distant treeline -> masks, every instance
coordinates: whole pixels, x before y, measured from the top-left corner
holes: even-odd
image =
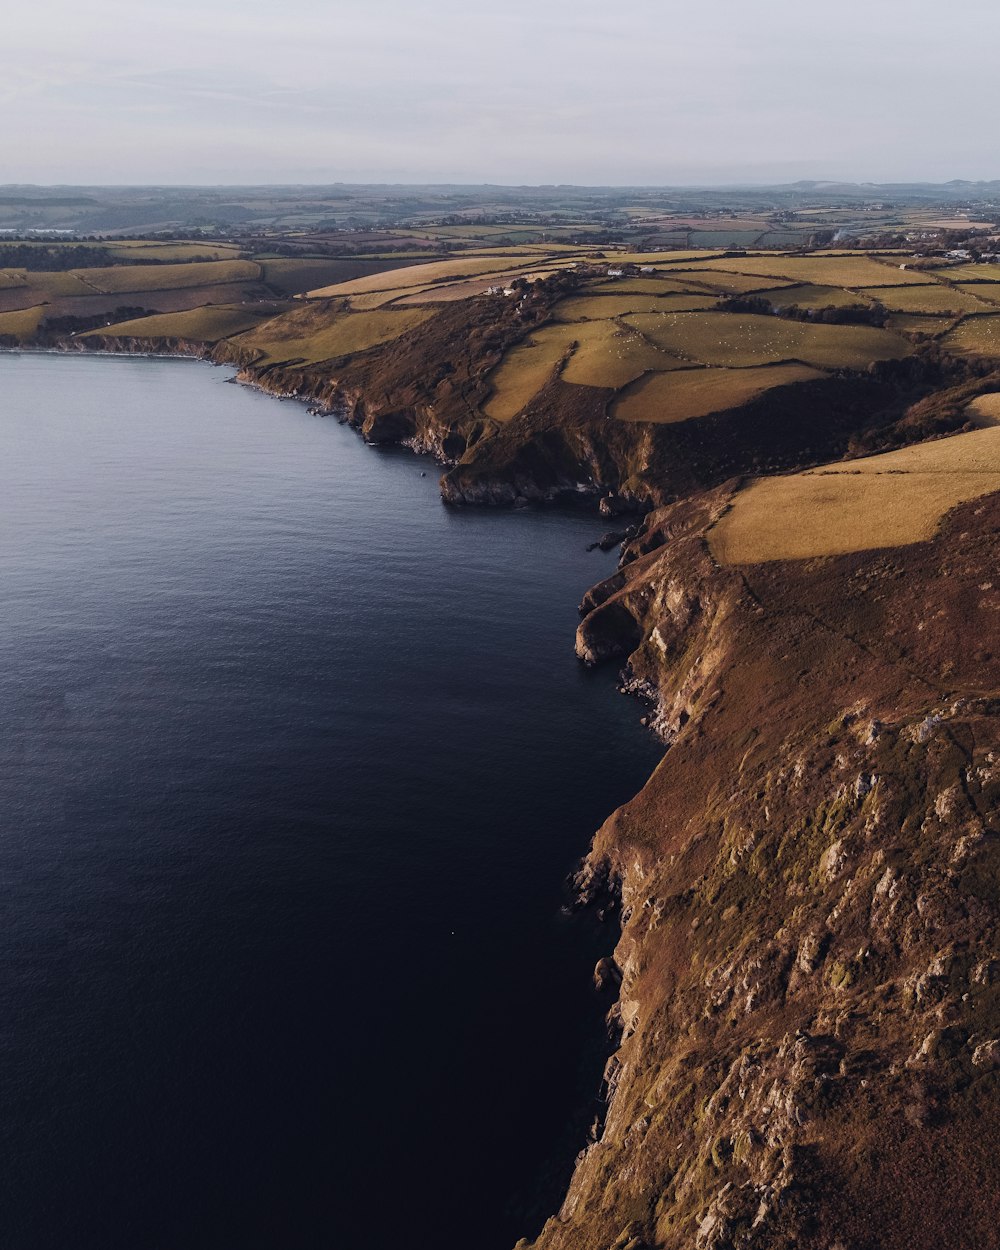
[[[87,268],[119,266],[155,266],[173,263],[173,258],[146,254],[141,249],[130,249],[125,255],[120,251],[116,254],[100,244],[53,243],[49,244],[9,242],[0,244],[0,268],[22,269],[34,272],[48,272]],[[187,262],[211,262],[217,258],[215,251],[200,255],[191,255],[184,258]]]
[[[78,246],[8,243],[0,245],[0,268],[14,268],[37,272],[64,271],[77,268],[110,266],[120,262],[108,249],[99,245]]]

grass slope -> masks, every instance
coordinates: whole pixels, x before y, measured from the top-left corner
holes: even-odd
[[[1000,490],[1000,426],[977,430],[875,456],[790,475],[756,480],[738,494],[730,510],[710,533],[711,551],[720,564],[750,564],[776,560],[805,559],[908,544],[932,538],[944,514],[960,503]]]
[[[307,305],[265,323],[237,338],[239,345],[255,353],[262,362],[293,361],[312,363],[348,356],[394,340],[433,315],[432,310],[398,310],[383,309],[360,312],[347,311],[342,304]]]
[[[751,314],[704,313],[644,314],[628,317],[625,321],[663,349],[693,362],[722,366],[752,366],[786,360],[796,360],[827,368],[863,368],[873,361],[899,358],[909,353],[913,346],[892,333],[865,326],[813,324]]]
[[[80,336],[82,338],[156,338],[181,339],[210,344],[254,328],[284,311],[287,306],[273,304],[213,305],[178,312],[133,319],[97,329]]]
[[[619,420],[635,422],[674,423],[705,416],[742,405],[774,388],[812,380],[827,376],[819,370],[803,365],[778,365],[743,369],[698,368],[646,375],[621,394],[612,407],[612,415]]]

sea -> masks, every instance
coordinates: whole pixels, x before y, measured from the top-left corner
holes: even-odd
[[[586,550],[603,528],[596,516],[564,510],[455,510],[440,503],[437,464],[403,449],[373,449],[339,422],[234,383],[231,370],[189,360],[18,353],[0,355],[0,1245],[11,1250],[509,1250],[556,1211],[594,1115],[609,1044],[591,969],[616,941],[615,925],[567,912],[565,882],[603,820],[642,786],[661,754],[611,669],[588,672],[573,656],[578,601],[588,586],[613,572],[616,555]]]

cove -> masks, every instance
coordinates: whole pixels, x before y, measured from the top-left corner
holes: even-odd
[[[375,451],[338,423],[230,383],[227,371],[188,361],[0,355],[0,823],[0,901],[4,914],[0,1009],[5,1247],[178,1250],[346,1247],[506,1250],[556,1210],[599,1083],[602,1005],[590,989],[590,969],[614,938],[561,915],[562,882],[605,817],[642,785],[660,754],[609,672],[586,672],[572,654],[577,602],[585,589],[614,570],[614,557],[584,550],[602,528],[596,519],[572,513],[452,511],[438,501],[436,465],[404,451]]]

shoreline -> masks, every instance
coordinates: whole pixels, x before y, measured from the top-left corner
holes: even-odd
[[[604,1027],[586,1049],[600,1055],[603,1072],[592,1094],[575,1112],[582,1125],[597,1108],[596,1124],[603,1124],[608,1115],[614,1088],[608,1077],[622,1030],[618,991],[621,982],[606,971],[615,968],[614,954],[622,935],[621,919],[622,901],[620,882],[591,873],[589,866],[596,845],[597,831],[591,831],[568,876],[563,879],[564,912],[589,911],[597,924],[612,924],[607,943],[599,943],[604,952],[596,966],[590,995],[608,1006]],[[234,371],[227,381],[278,400],[310,405],[317,402],[312,396],[298,392],[279,392],[262,383],[260,379],[243,376],[245,370],[234,363],[183,351],[115,351],[95,348],[29,347],[21,348],[0,348],[0,355],[119,358],[142,360],[188,360]],[[349,425],[369,448],[387,445],[367,438],[359,425],[329,406],[323,411],[308,409],[319,417],[336,419],[339,424]],[[647,729],[648,735],[666,749],[662,738],[641,710],[640,692],[618,683],[617,694],[639,699],[637,721]],[[410,440],[404,439],[391,443],[416,457],[432,457],[440,467],[450,464],[431,447],[414,446]],[[571,1157],[564,1161],[568,1181],[571,1185],[575,1168],[595,1130],[592,1126],[590,1139],[582,1135]],[[595,499],[592,515],[596,528],[603,520]],[[453,506],[439,486],[439,504]],[[603,582],[598,580],[585,592],[585,599]],[[617,815],[614,810],[605,817],[605,824]],[[579,501],[576,507],[566,504],[573,512],[579,512]],[[564,1202],[568,1191],[564,1189],[559,1198]]]

